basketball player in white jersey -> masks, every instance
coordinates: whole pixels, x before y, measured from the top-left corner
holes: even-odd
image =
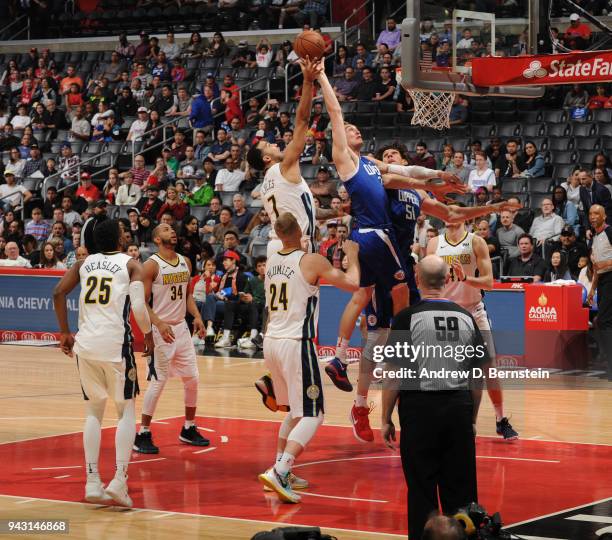
[[[303,451],[323,421],[323,389],[314,340],[318,321],[319,301],[319,280],[324,279],[328,283],[351,293],[359,288],[358,246],[347,240],[343,246],[349,262],[346,273],[334,268],[327,259],[318,254],[305,253],[301,246],[302,231],[296,218],[291,213],[282,213],[275,222],[275,231],[282,244],[282,249],[268,258],[265,280],[266,306],[269,312],[264,344],[264,357],[266,366],[271,372],[277,403],[290,408],[279,430],[276,460],[274,465],[258,477],[264,486],[277,492],[281,501],[292,503],[300,502],[300,497],[293,489],[308,487],[307,482],[294,476],[291,472],[294,461]]]
[[[98,224],[92,236],[98,252],[75,264],[61,279],[54,292],[54,306],[61,334],[61,350],[71,358],[75,352],[82,390],[87,407],[83,438],[87,479],[84,500],[99,504],[109,504],[113,501],[128,508],[132,506],[127,487],[127,472],[135,431],[135,397],[139,392],[136,364],[132,347],[133,338],[130,323],[130,306],[138,325],[145,335],[145,352],[151,345],[151,323],[145,303],[142,266],[126,254],[120,253],[120,230],[117,220],[105,220]],[[102,423],[106,401],[110,397],[115,403],[119,419],[115,438],[116,460],[116,474],[105,490],[100,478],[98,466]],[[66,297],[80,283],[81,289],[79,303],[79,322],[76,337],[72,337],[68,323]]]
[[[157,403],[168,378],[175,376],[181,377],[184,387],[185,421],[179,437],[180,442],[196,446],[209,446],[209,441],[198,432],[195,423],[199,376],[195,350],[188,326],[185,319],[187,311],[194,317],[194,330],[202,339],[205,334],[205,327],[189,286],[191,271],[190,260],[176,252],[177,234],[169,224],[160,224],[153,231],[153,240],[159,250],[144,263],[144,278],[145,298],[150,304],[149,315],[154,326],[153,331],[154,350],[149,360],[148,386],[144,396],[140,429],[135,438],[133,449],[139,453],[156,454],[160,451],[153,443],[150,426]]]
[[[450,279],[444,290],[444,296],[470,312],[487,343],[493,366],[496,355],[490,323],[482,299],[482,290],[491,290],[493,286],[493,271],[488,247],[484,239],[473,233],[468,232],[464,223],[447,223],[445,234],[431,239],[427,246],[427,255],[435,254],[443,258],[450,268]],[[518,434],[513,428],[503,413],[503,396],[501,386],[497,378],[487,378],[487,391],[495,409],[496,421],[496,432],[506,440],[514,440],[518,438]]]
[[[301,59],[299,63],[303,74],[303,82],[301,96],[296,113],[293,139],[282,152],[276,145],[261,139],[246,155],[251,169],[266,171],[261,189],[261,197],[266,211],[270,217],[272,230],[267,247],[267,258],[281,249],[282,244],[274,231],[275,221],[282,212],[290,212],[296,217],[303,232],[303,243],[308,252],[314,252],[315,219],[325,219],[338,216],[337,210],[315,209],[313,196],[308,185],[301,175],[299,164],[300,157],[304,149],[311,111],[313,88],[313,82],[324,68],[322,62],[313,62],[308,59]]]

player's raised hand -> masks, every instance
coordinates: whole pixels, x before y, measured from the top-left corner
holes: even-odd
[[[69,333],[62,333],[60,336],[60,347],[63,353],[70,357],[73,357],[74,337]]]
[[[301,68],[303,75],[305,81],[312,82],[318,77],[323,70],[323,62],[320,60],[311,60],[310,57],[298,59],[298,62]]]
[[[167,343],[173,343],[175,340],[175,336],[172,329],[170,325],[162,321],[156,326],[163,340]]]

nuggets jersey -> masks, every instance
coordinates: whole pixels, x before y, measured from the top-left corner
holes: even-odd
[[[184,257],[180,254],[176,254],[178,262],[174,265],[165,260],[156,253],[150,257],[158,264],[159,270],[152,284],[152,309],[161,319],[168,323],[176,324],[184,320],[186,315],[186,301],[190,276],[190,272]]]
[[[445,260],[451,271],[451,280],[445,287],[444,292],[444,296],[448,299],[458,304],[466,310],[471,311],[482,301],[482,295],[479,289],[477,289],[457,280],[451,267],[452,260],[457,260],[461,263],[464,272],[466,276],[475,276],[477,272],[477,263],[473,248],[473,242],[474,234],[466,232],[464,237],[459,243],[455,244],[448,241],[445,235],[439,236],[436,254]]]
[[[403,255],[408,258],[410,255],[414,241],[414,233],[417,219],[421,211],[422,198],[416,190],[409,189],[403,190],[387,190],[392,223],[395,230],[397,241]]]
[[[358,229],[384,229],[391,227],[391,220],[389,212],[387,195],[382,182],[382,178],[378,167],[372,162],[366,158],[360,156],[358,167],[354,175],[343,183],[351,198],[351,212],[354,216],[356,224]]]
[[[299,249],[287,253],[277,252],[268,259],[265,280],[266,307],[268,308],[268,317],[265,338],[313,339],[316,334],[319,310],[319,285],[312,285],[305,280],[300,268],[300,262],[305,253]]]
[[[117,253],[98,253],[87,257],[79,270],[81,290],[79,300],[79,316],[78,331],[75,337],[74,351],[84,358],[103,361],[120,362],[129,355],[133,339],[130,324],[130,307],[129,290],[130,278],[127,265],[131,259],[127,254]]]
[[[270,218],[272,227],[270,235],[273,240],[277,238],[274,229],[276,219],[282,212],[289,212],[295,216],[304,236],[308,237],[314,250],[315,236],[315,212],[314,199],[309,187],[303,178],[299,184],[291,183],[284,178],[280,170],[280,162],[267,169],[261,189],[261,194],[264,207]]]

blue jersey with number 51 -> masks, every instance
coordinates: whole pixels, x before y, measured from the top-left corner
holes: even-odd
[[[387,194],[389,202],[391,218],[401,252],[406,258],[411,251],[411,247],[414,241],[416,221],[421,212],[422,198],[416,190],[410,189],[404,190],[387,190]]]

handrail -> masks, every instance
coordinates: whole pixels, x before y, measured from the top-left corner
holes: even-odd
[[[19,36],[24,32],[27,31],[27,39],[29,40],[31,36],[30,37],[31,22],[30,18],[28,15],[26,26],[8,38],[8,41],[15,39]]]
[[[27,14],[23,14],[7,25],[1,28],[0,29],[0,35],[1,35],[10,28],[25,18],[29,18]]]
[[[369,3],[369,0],[365,0],[364,2],[357,7],[353,9],[353,10],[349,16],[345,18],[342,24],[343,30],[344,45],[346,46],[347,44],[347,38],[348,26],[347,24],[350,19],[354,17],[357,12],[358,12]]]

